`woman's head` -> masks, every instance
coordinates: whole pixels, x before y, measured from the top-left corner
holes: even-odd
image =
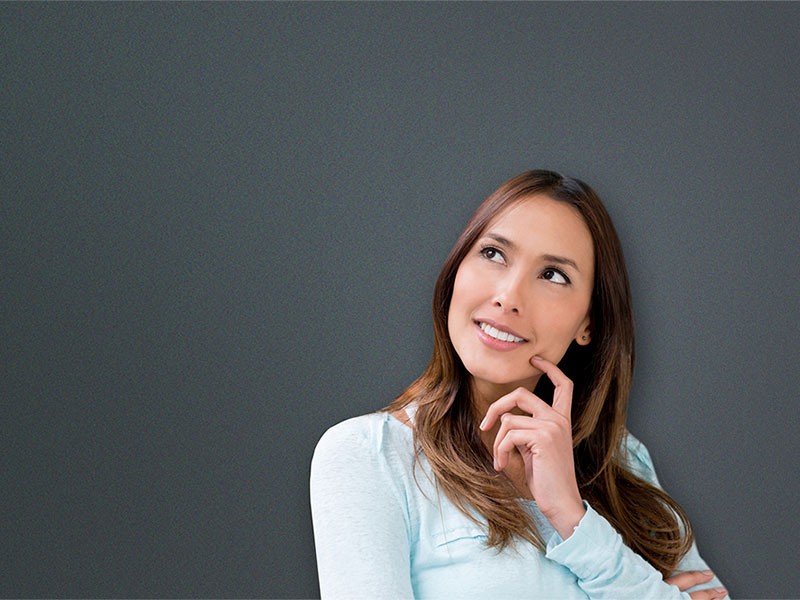
[[[557,363],[575,383],[574,421],[576,442],[586,438],[595,428],[602,412],[617,425],[623,417],[633,363],[633,328],[629,288],[621,247],[611,220],[596,193],[583,182],[549,171],[528,171],[506,182],[479,206],[452,249],[438,278],[434,295],[434,354],[428,371],[458,388],[472,380],[502,386],[524,385],[537,381],[539,373],[527,361],[536,353]],[[510,341],[494,343],[490,336],[509,338],[496,330],[514,334]]]
[[[530,362],[537,354],[557,364],[572,343],[585,346],[590,342],[590,301],[593,288],[594,254],[591,234],[578,211],[569,205],[539,194],[525,197],[504,209],[491,220],[459,265],[451,294],[447,322],[450,341],[465,368],[471,375],[473,399],[485,405],[520,386],[533,389],[541,374]]]

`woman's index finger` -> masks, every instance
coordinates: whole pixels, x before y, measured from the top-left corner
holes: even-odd
[[[573,382],[552,362],[539,356],[534,356],[531,360],[531,364],[542,371],[551,381],[554,385],[554,391],[552,407],[561,415],[571,420],[571,408],[572,402]]]

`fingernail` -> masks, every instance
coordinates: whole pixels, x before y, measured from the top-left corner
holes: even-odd
[[[704,574],[705,575],[712,575],[713,577],[713,572],[710,570],[704,570],[700,572]]]
[[[487,417],[484,417],[479,426],[479,429],[484,430],[488,419],[488,415]]]
[[[495,457],[493,460],[493,466],[496,471],[498,470],[497,461]]]

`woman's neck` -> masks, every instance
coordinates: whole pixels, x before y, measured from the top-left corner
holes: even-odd
[[[470,383],[470,387],[473,411],[473,417],[478,425],[482,421],[490,405],[503,396],[517,389],[521,384],[517,382],[505,384],[499,384],[471,378]],[[525,387],[532,391],[538,382],[538,379],[531,382],[526,382]],[[518,414],[523,414],[521,410]]]

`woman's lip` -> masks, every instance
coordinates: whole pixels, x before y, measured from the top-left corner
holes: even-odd
[[[480,329],[480,324],[483,323],[487,324],[499,330],[512,335],[518,338],[522,338],[525,342],[529,341],[525,337],[507,326],[503,324],[495,322],[489,319],[478,318],[473,321]],[[517,343],[522,343],[520,342],[514,342]]]
[[[481,329],[479,323],[475,323],[476,331],[479,339],[483,344],[492,349],[498,351],[510,351],[515,350],[524,344],[527,340],[523,342],[519,342],[501,341],[489,335]]]

